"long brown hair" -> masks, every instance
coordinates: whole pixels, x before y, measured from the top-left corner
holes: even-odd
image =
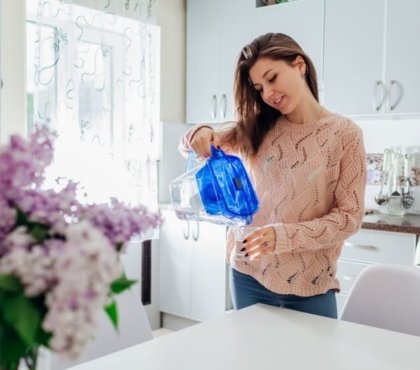
[[[249,72],[260,57],[265,57],[274,60],[282,60],[292,65],[298,56],[302,57],[306,64],[305,78],[309,88],[316,100],[319,101],[316,71],[311,59],[307,56],[295,40],[287,35],[280,33],[267,33],[256,38],[249,44],[243,47],[238,59],[235,74],[234,91],[236,111],[236,124],[224,132],[224,141],[230,143],[238,149],[245,157],[249,158],[256,154],[264,138],[271,128],[274,127],[276,120],[282,115],[279,111],[264,103],[259,93],[253,86],[249,77]]]

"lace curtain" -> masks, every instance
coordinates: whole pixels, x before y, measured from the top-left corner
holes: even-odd
[[[159,112],[159,63],[160,35],[155,20],[156,0],[27,0],[27,95],[29,132],[38,124],[49,124],[57,133],[55,161],[48,178],[67,177],[80,181],[88,195],[88,201],[105,201],[112,196],[132,204],[142,203],[154,209],[157,205],[157,171]]]

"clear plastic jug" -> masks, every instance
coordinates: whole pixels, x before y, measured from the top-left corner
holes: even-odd
[[[240,158],[232,155],[228,155],[212,146],[212,156],[204,162],[193,168],[188,170],[188,165],[186,173],[171,181],[169,185],[171,203],[178,217],[182,219],[214,222],[218,224],[238,226],[252,223],[253,216],[259,207],[257,195]]]

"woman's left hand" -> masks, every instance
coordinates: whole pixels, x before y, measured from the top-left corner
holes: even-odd
[[[259,260],[262,256],[273,252],[275,248],[276,238],[276,234],[274,228],[271,226],[267,226],[261,228],[246,236],[246,237],[243,241],[243,247],[240,251],[244,253],[244,256],[250,260]]]

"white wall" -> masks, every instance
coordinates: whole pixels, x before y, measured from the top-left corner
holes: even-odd
[[[25,84],[26,78],[25,73],[26,69],[25,62],[25,0],[0,0],[0,42],[1,48],[0,53],[0,75],[3,82],[3,87],[0,93],[0,142],[3,143],[7,141],[9,136],[13,133],[26,134],[26,97]]]
[[[161,118],[162,122],[185,122],[185,97],[186,93],[185,82],[186,48],[186,0],[159,0],[159,7],[157,11],[157,22],[161,29]]]

